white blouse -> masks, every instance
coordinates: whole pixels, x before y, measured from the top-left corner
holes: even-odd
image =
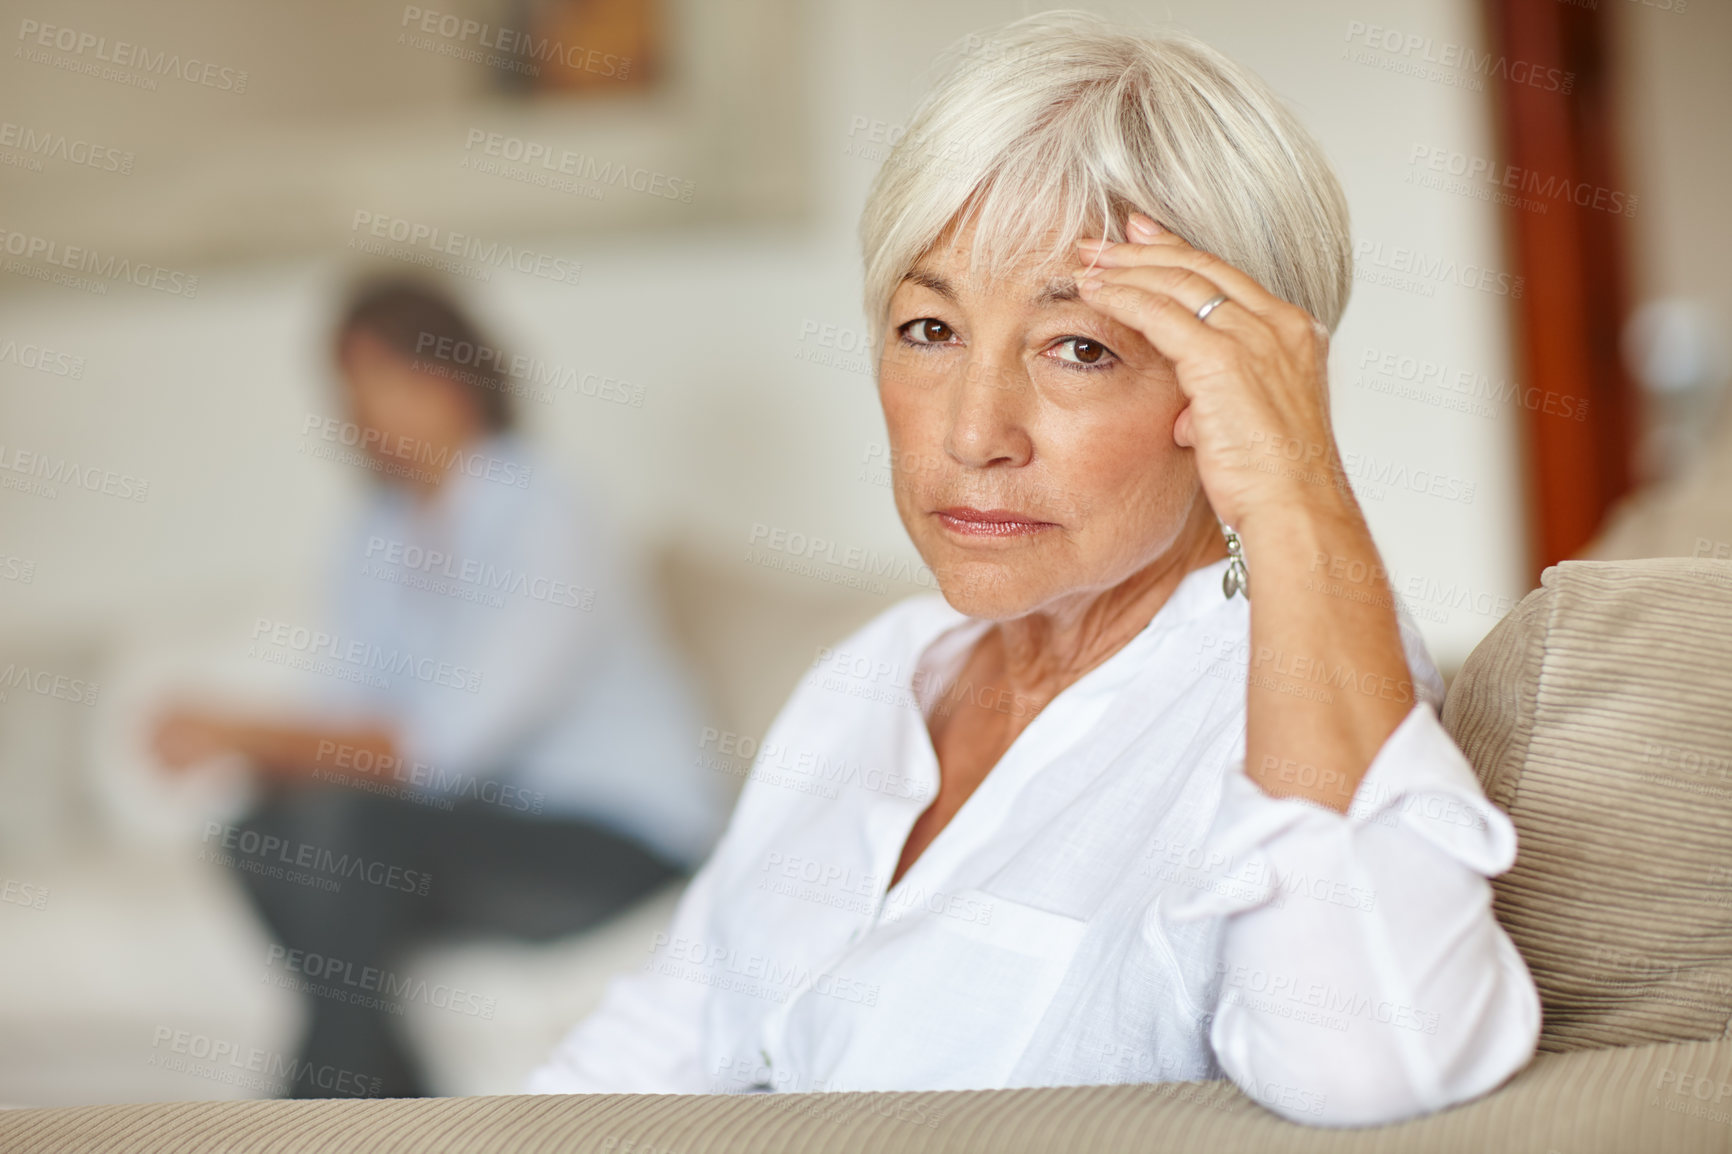
[[[597,1012],[574,1028],[530,1081],[531,1092],[684,1092],[961,1089],[1208,1079],[1224,1074],[1277,1114],[1326,1126],[1388,1123],[1491,1091],[1532,1056],[1539,1027],[1538,995],[1521,957],[1492,916],[1488,878],[1513,864],[1515,836],[1437,720],[1443,684],[1409,620],[1401,626],[1418,702],[1378,753],[1345,816],[1305,800],[1269,798],[1243,774],[1249,607],[1220,593],[1224,561],[1189,574],[1141,633],[1045,706],[895,887],[886,888],[912,825],[936,794],[939,772],[926,718],[945,690],[999,709],[1019,704],[952,680],[989,623],[960,615],[934,593],[900,603],[817,659],[766,736],[724,838],[694,880],[640,972],[614,980]],[[1390,684],[1264,654],[1255,672],[1321,693],[1390,692]]]

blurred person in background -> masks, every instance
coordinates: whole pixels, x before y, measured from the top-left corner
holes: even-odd
[[[687,684],[627,582],[623,563],[589,507],[514,434],[503,357],[467,353],[496,348],[443,292],[415,280],[364,283],[352,296],[335,332],[334,355],[351,417],[374,478],[361,515],[336,560],[334,638],[318,651],[339,674],[316,716],[264,719],[185,705],[160,715],[152,739],[159,760],[174,769],[237,754],[257,770],[263,800],[227,842],[274,847],[271,859],[315,868],[239,873],[281,947],[291,984],[355,987],[380,996],[358,1000],[389,1005],[388,985],[401,986],[406,951],[428,939],[483,934],[546,939],[586,929],[643,898],[702,860],[724,818],[725,794],[691,756],[699,721]],[[382,1097],[423,1094],[422,1075],[390,1025],[390,1011],[313,995],[301,1058],[355,1072]],[[297,1097],[321,1090],[297,1081]]]

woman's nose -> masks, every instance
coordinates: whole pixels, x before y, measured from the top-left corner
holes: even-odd
[[[945,445],[947,453],[960,463],[973,468],[984,468],[995,464],[1024,465],[1032,458],[1033,448],[1027,429],[1026,413],[1031,391],[1027,373],[1019,363],[995,359],[971,358],[963,364],[959,377],[953,380],[950,392],[952,410]]]

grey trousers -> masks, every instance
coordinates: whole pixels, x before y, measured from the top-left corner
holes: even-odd
[[[265,963],[264,979],[302,993],[311,1021],[289,1076],[291,1097],[417,1097],[426,1093],[424,1078],[396,1027],[409,1001],[420,1000],[454,1012],[491,1018],[493,991],[456,991],[428,986],[402,969],[407,951],[428,941],[487,936],[543,941],[592,927],[680,875],[679,870],[636,842],[594,823],[568,818],[534,817],[474,801],[456,802],[452,808],[375,796],[339,785],[299,785],[275,790],[242,824],[231,842],[230,860],[275,939]]]

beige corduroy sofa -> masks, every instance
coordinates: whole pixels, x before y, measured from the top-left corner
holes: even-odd
[[[1476,649],[1451,688],[1444,720],[1522,836],[1517,866],[1497,882],[1497,910],[1534,972],[1546,1009],[1540,1056],[1502,1089],[1476,1102],[1411,1123],[1357,1131],[1318,1130],[1278,1119],[1226,1083],[1101,1086],[1018,1091],[816,1095],[503,1097],[392,1101],[191,1103],[0,1111],[0,1151],[601,1151],[628,1154],[792,1151],[1324,1151],[1732,1151],[1732,756],[1732,563],[1675,559],[1561,564]]]

